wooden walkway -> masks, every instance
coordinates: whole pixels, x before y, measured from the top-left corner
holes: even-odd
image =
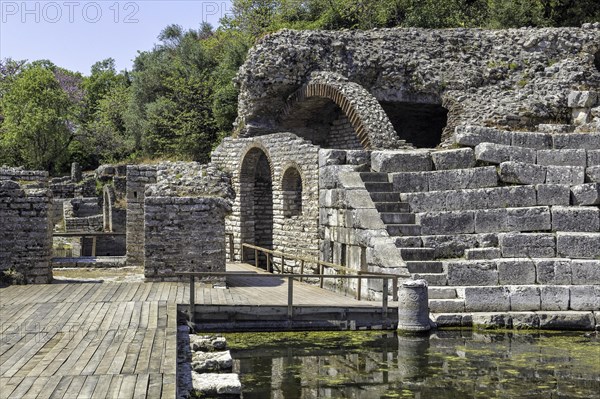
[[[45,285],[13,286],[0,289],[0,398],[176,398],[176,366],[177,304],[189,304],[189,283],[164,283],[70,282]],[[287,301],[287,285],[286,280],[275,276],[266,280],[239,277],[228,281],[229,289],[196,286],[196,304],[219,305],[261,304],[268,305],[285,305]],[[381,306],[375,302],[356,301],[306,284],[294,283],[294,303],[300,305],[314,305]],[[229,264],[228,271],[257,272],[251,265]]]

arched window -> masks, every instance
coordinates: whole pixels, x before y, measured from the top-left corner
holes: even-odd
[[[282,179],[283,201],[283,211],[284,217],[298,216],[302,214],[302,179],[297,167],[289,167],[285,172]]]

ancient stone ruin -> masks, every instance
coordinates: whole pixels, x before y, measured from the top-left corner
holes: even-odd
[[[61,198],[66,229],[125,230],[127,264],[144,266],[146,279],[173,280],[181,271],[223,271],[226,260],[265,263],[241,246],[247,244],[335,263],[352,269],[425,279],[429,285],[429,308],[441,326],[488,322],[486,312],[512,312],[499,324],[550,327],[553,323],[592,326],[598,323],[600,306],[600,23],[580,28],[489,30],[471,29],[432,30],[414,29],[387,29],[337,32],[285,30],[265,37],[251,50],[237,77],[240,93],[235,136],[226,138],[213,152],[211,164],[167,163],[128,166],[115,171],[111,188],[104,188],[101,202],[87,199],[91,185],[76,171],[65,182],[49,184],[55,199],[51,214],[56,216],[56,198]],[[1,186],[9,204],[32,193],[12,181]],[[374,280],[362,286],[363,296],[381,297],[382,285]],[[113,211],[119,197],[126,206],[126,222]],[[285,270],[298,271],[298,262],[287,260]],[[18,217],[34,217],[23,211]],[[225,247],[230,237],[234,248]]]

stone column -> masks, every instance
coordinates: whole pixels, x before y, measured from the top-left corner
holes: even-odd
[[[399,288],[398,297],[398,330],[410,331],[415,332],[427,331],[431,328],[429,319],[428,300],[428,293],[427,282],[424,280],[409,280],[402,283]]]
[[[82,179],[82,172],[81,167],[77,162],[73,162],[71,166],[71,180],[72,182],[77,183],[81,181]]]

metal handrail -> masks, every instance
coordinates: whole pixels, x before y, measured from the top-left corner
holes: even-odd
[[[191,321],[194,322],[195,294],[195,277],[233,277],[256,278],[284,278],[284,277],[271,274],[250,274],[242,272],[179,272],[174,274],[178,276],[188,276],[190,280],[190,291],[188,315]],[[388,287],[387,283],[390,276],[381,274],[373,275],[366,274],[358,275],[329,275],[320,274],[311,276],[323,279],[326,278],[333,278],[360,279],[383,279],[382,306],[382,315],[385,316],[388,312]],[[293,286],[294,278],[306,276],[302,274],[286,274],[285,276],[288,280],[288,290],[287,311],[288,319],[293,319]]]
[[[392,280],[393,288],[392,296],[394,301],[398,301],[398,275],[357,270],[329,262],[309,258],[268,249],[245,243],[242,243],[242,257],[243,255],[243,248],[255,249],[255,267],[259,268],[258,263],[258,252],[265,252],[267,260],[267,272],[272,272],[272,262],[270,262],[269,255],[282,257],[280,274],[289,274],[284,272],[285,259],[297,260],[301,260],[300,275],[300,281],[307,276],[313,277],[320,275],[324,275],[324,267],[332,268],[343,273],[342,275],[334,275],[339,278],[347,273],[355,273],[359,275],[385,276]],[[317,264],[320,269],[318,275],[312,274],[304,274],[304,262]],[[361,300],[362,279],[358,278],[357,300]],[[320,278],[320,288],[323,288],[324,282],[323,278]]]

